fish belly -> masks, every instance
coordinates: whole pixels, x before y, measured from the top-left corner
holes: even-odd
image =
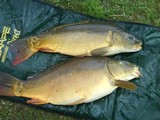
[[[91,102],[99,99],[103,97],[112,93],[117,87],[116,86],[112,86],[109,82],[109,81],[105,79],[103,80],[102,80],[101,84],[97,85],[92,91],[91,90],[89,96],[82,102],[86,103]]]
[[[62,105],[72,105],[76,104],[92,102],[93,101],[101,98],[113,92],[117,87],[111,85],[107,79],[103,79],[98,81],[93,81],[90,83],[86,81],[86,85],[85,86],[85,81],[82,81],[80,85],[80,82],[79,85],[72,86],[73,84],[68,85],[68,90],[65,86],[62,87],[67,89],[61,89],[61,90],[57,88],[57,93],[56,93],[48,98],[48,101],[53,104]]]

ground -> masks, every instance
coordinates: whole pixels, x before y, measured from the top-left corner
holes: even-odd
[[[81,13],[88,14],[92,16],[99,17],[112,20],[112,19],[117,20],[128,21],[133,22],[144,23],[153,25],[160,26],[160,4],[159,0],[117,0],[43,0],[45,1],[55,5],[58,6],[71,10]]]
[[[44,0],[44,1],[66,9],[72,10],[77,12],[86,14],[97,17],[105,18],[105,19],[126,21],[142,23],[148,24],[156,26],[160,26],[160,4],[159,0],[109,0]],[[54,113],[46,112],[42,110],[38,110],[18,103],[9,102],[9,101],[2,99],[0,101],[0,120],[77,120],[77,119],[69,117],[68,117]]]

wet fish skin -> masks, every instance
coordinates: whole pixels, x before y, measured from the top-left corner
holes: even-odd
[[[132,83],[127,81],[135,78],[139,78],[140,74],[139,67],[131,63],[124,61],[118,60],[114,60],[109,58],[103,57],[85,57],[81,58],[76,58],[57,66],[48,69],[40,73],[24,82],[21,81],[14,77],[4,73],[0,73],[0,95],[9,96],[20,96],[30,98],[32,100],[28,100],[27,103],[34,104],[45,104],[49,103],[57,105],[74,105],[91,102],[95,100],[99,99],[111,93],[118,87],[126,88],[132,90],[136,89],[136,86]]]
[[[11,45],[12,46],[12,50],[16,55],[13,61],[13,64],[18,64],[24,61],[34,54],[39,51],[46,52],[55,53],[59,53],[72,56],[76,56],[80,57],[85,56],[107,56],[125,52],[134,52],[138,51],[142,49],[142,42],[136,39],[133,35],[129,34],[118,27],[114,25],[106,23],[91,22],[91,23],[87,22],[89,23],[85,23],[73,24],[64,26],[53,29],[38,35],[26,38],[19,40]]]

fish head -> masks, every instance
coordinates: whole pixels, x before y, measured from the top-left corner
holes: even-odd
[[[113,61],[109,61],[108,66],[108,68],[112,76],[115,80],[121,80],[128,81],[135,78],[139,78],[141,75],[141,74],[140,70],[138,66],[132,63],[126,61],[118,60],[111,60]]]
[[[134,52],[138,51],[142,49],[142,42],[134,37],[134,36],[125,32],[114,32],[113,35],[113,41],[116,48],[118,50],[122,52]]]

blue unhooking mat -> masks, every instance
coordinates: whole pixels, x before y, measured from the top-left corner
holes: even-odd
[[[124,22],[120,22],[112,21],[116,24],[123,29],[136,37],[143,42],[143,48],[141,51],[134,53],[126,53],[113,56],[116,59],[121,59],[129,61],[138,65],[141,67],[141,71],[143,75],[143,78],[132,80],[139,88],[135,91],[131,91],[119,88],[111,94],[96,101],[87,104],[83,104],[75,106],[57,106],[49,104],[36,106],[37,108],[41,108],[53,112],[60,112],[60,113],[79,117],[80,118],[95,120],[156,120],[160,119],[160,56],[160,28],[152,26],[141,24]],[[97,18],[76,13],[42,3],[34,1],[28,0],[0,0],[0,30],[1,36],[0,43],[0,71],[5,72],[24,80],[29,76],[40,72],[46,69],[51,66],[53,66],[71,58],[71,57],[59,54],[54,54],[38,52],[26,61],[23,63],[16,66],[12,66],[12,56],[9,47],[10,44],[19,38],[37,34],[41,33],[46,30],[53,27],[60,25],[78,22],[86,20],[102,20]],[[9,97],[9,99],[19,102],[25,103],[26,99],[22,98],[13,97]]]

